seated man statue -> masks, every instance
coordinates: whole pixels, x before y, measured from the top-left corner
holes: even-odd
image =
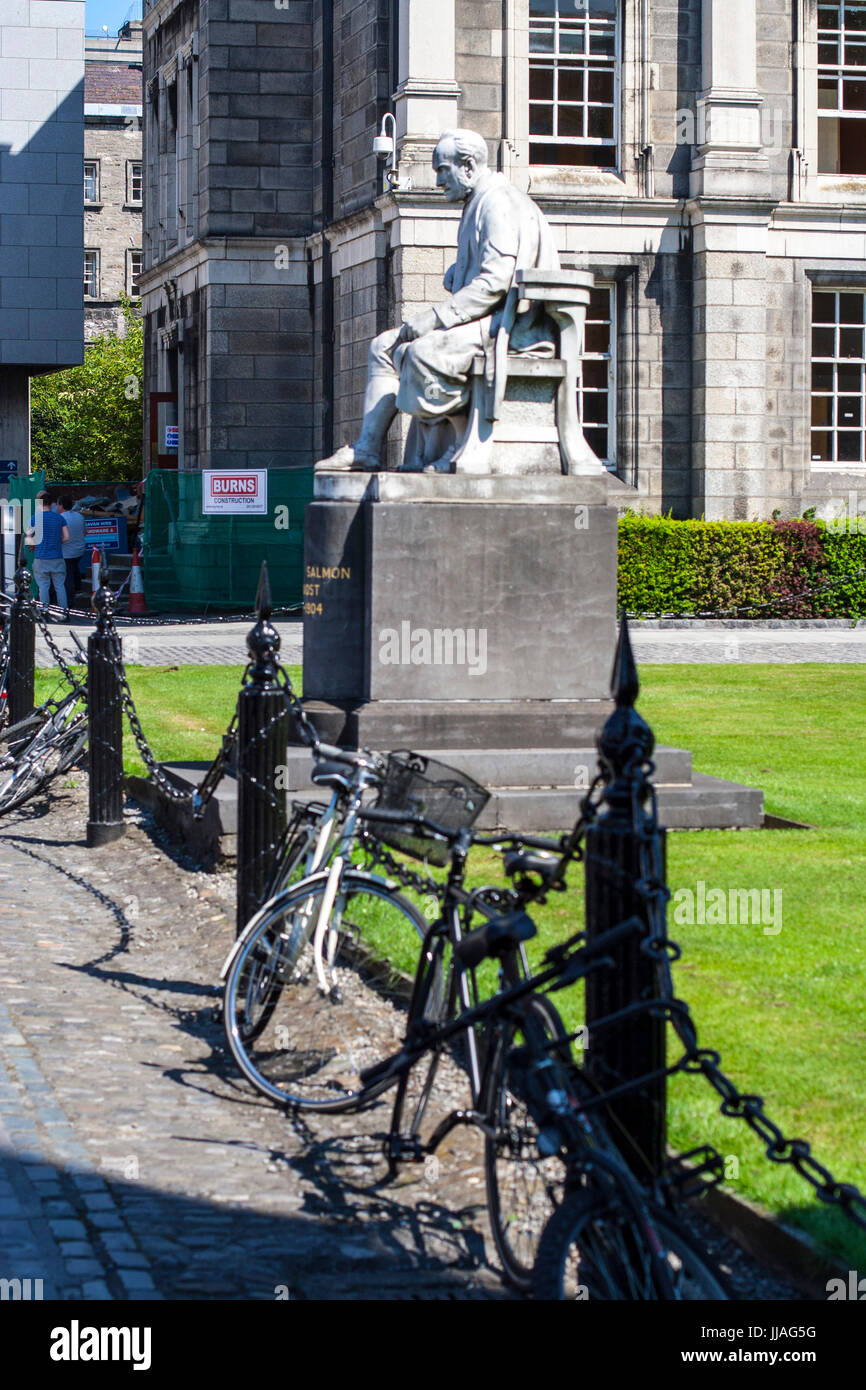
[[[458,237],[457,260],[443,278],[450,297],[401,326],[376,336],[370,347],[362,429],[357,440],[317,465],[321,469],[379,470],[384,437],[399,410],[429,425],[467,408],[471,389],[469,375],[475,355],[485,354],[487,382],[492,382],[494,343],[504,321],[511,351],[555,355],[553,328],[537,302],[521,313],[513,285],[517,270],[560,268],[550,226],[536,204],[501,175],[489,170],[486,141],[473,131],[459,129],[443,133],[432,155],[436,181],[450,202],[464,202]],[[451,458],[442,457],[427,467],[446,468]]]

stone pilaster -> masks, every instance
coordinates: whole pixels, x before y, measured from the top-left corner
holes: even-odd
[[[399,82],[395,96],[395,107],[401,182],[411,179],[412,189],[435,188],[435,178],[431,165],[432,152],[441,133],[458,125],[458,103],[461,90],[456,80],[455,33],[455,0],[423,0],[399,0]]]
[[[691,177],[691,196],[766,196],[770,166],[762,146],[761,123],[762,99],[757,88],[757,27],[756,0],[702,0],[702,87],[697,100],[697,139]]]
[[[767,342],[767,240],[771,206],[748,208],[703,200],[693,208],[693,422],[692,511],[699,518],[748,520],[766,514]]]

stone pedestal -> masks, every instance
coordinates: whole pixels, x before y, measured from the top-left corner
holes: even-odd
[[[617,504],[631,504],[635,492],[611,475],[523,476],[318,472],[306,520],[304,648],[304,703],[324,740],[344,746],[429,753],[473,776],[493,793],[479,824],[522,831],[569,829],[598,767],[595,737],[612,707],[609,692],[616,635]],[[761,793],[694,774],[687,751],[663,747],[656,749],[656,781],[663,818],[668,826],[719,828],[762,824]],[[287,757],[289,795],[314,796],[309,749],[298,745]]]
[[[487,477],[384,474],[317,474],[315,500],[307,509],[304,606],[304,696],[309,710],[326,740],[384,748],[465,749],[564,748],[589,743],[606,711],[615,637],[617,512],[609,497],[617,482],[607,477]]]

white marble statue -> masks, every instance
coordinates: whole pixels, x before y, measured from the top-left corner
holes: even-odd
[[[437,184],[450,202],[464,202],[458,237],[457,259],[443,278],[449,297],[401,326],[378,335],[371,343],[362,429],[356,441],[316,465],[321,469],[379,470],[386,433],[399,410],[426,426],[467,411],[471,392],[470,374],[475,357],[484,354],[488,387],[494,391],[494,349],[500,330],[510,352],[553,358],[556,351],[556,333],[541,300],[518,297],[518,278],[533,272],[558,272],[559,261],[551,230],[539,207],[502,175],[489,170],[486,142],[480,135],[466,129],[443,133],[432,155]],[[402,467],[448,470],[456,448],[453,434],[444,456],[418,463],[419,450]]]

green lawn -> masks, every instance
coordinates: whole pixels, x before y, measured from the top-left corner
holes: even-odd
[[[203,761],[211,759],[218,750],[220,737],[225,732],[236,704],[244,666],[214,666],[152,667],[132,666],[127,668],[133,696],[145,734],[157,757],[163,761]],[[144,775],[145,769],[140,759],[129,726],[124,724],[124,769],[129,774]],[[36,702],[58,690],[57,672],[37,671]],[[299,690],[301,674],[299,667],[287,667],[290,677]]]
[[[740,1087],[764,1095],[769,1113],[789,1135],[805,1137],[835,1176],[866,1188],[864,1043],[866,1039],[866,753],[862,731],[866,722],[866,667],[854,665],[644,667],[638,706],[662,742],[691,749],[697,770],[763,787],[767,811],[816,826],[815,830],[680,833],[668,838],[670,888],[768,889],[781,891],[781,930],[773,936],[758,926],[676,925],[671,919],[670,932],[686,950],[676,970],[677,987],[694,1011],[702,1044],[721,1051],[723,1064]],[[709,1141],[740,1168],[732,1187],[809,1231],[846,1264],[866,1271],[866,1235],[811,1197],[810,1189],[789,1167],[770,1163],[743,1123],[722,1119],[713,1093],[702,1078],[676,1078],[670,1089],[670,1139],[681,1150]],[[209,760],[230,717],[240,684],[241,667],[130,668],[130,680],[145,730],[157,754],[164,759]],[[581,923],[582,878],[576,868],[571,890],[535,913],[540,927],[536,954]],[[472,863],[476,880],[502,880],[497,856],[478,851]],[[570,1000],[558,996],[573,1025],[581,1020],[577,990]],[[394,963],[413,969],[415,943],[407,941]],[[128,739],[126,770],[142,770]],[[299,671],[290,672],[299,689]]]

